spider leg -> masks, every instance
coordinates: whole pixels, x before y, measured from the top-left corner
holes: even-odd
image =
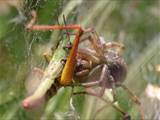
[[[134,103],[138,106],[140,113],[141,120],[144,120],[144,113],[143,109],[141,105],[141,103],[138,97],[133,93],[132,94],[132,90],[131,92],[128,87],[123,84],[120,84],[120,88],[121,86],[128,94],[131,98]]]
[[[95,51],[94,51],[90,49],[78,49],[77,55],[76,58],[77,62],[75,71],[75,75],[76,77],[81,76],[79,77],[87,75],[90,73],[90,69],[91,69],[96,65],[100,63],[100,60],[97,56],[96,58],[96,54]]]
[[[114,42],[108,42],[105,44],[105,48],[116,48],[125,49],[125,47],[122,43]]]
[[[125,120],[127,120],[131,117],[129,115],[120,108],[113,104],[113,102],[105,99],[102,97],[104,94],[107,82],[107,81],[109,78],[110,77],[109,74],[108,66],[105,64],[104,63],[100,77],[100,79],[96,81],[92,82],[84,83],[80,84],[84,87],[88,89],[85,90],[87,91],[74,93],[74,95],[79,94],[86,94],[97,97],[103,101],[109,104],[115,109],[123,114],[123,116],[128,116],[126,117],[127,119]],[[94,90],[90,88],[89,90],[88,87],[97,86],[101,85],[101,89],[99,93],[95,92]]]
[[[102,70],[100,77],[100,79],[96,81],[84,83],[77,84],[73,84],[73,86],[82,86],[86,88],[92,87],[95,86],[101,86],[101,90],[100,91],[97,95],[99,96],[103,96],[106,86],[106,84],[108,77],[105,76],[108,75],[108,68],[106,64],[104,64]]]
[[[112,76],[108,76],[111,78],[109,80],[111,84],[112,92],[113,97],[113,101],[111,101],[113,105],[116,101],[117,101],[115,87],[116,87],[114,81],[114,80]],[[99,109],[96,111],[95,116],[96,117],[101,111],[105,109],[108,105],[105,105],[103,106]],[[126,112],[126,115],[124,115],[124,120],[129,119],[130,119],[130,117]],[[129,116],[126,116],[127,115]],[[127,117],[127,118],[126,119],[126,117]]]
[[[121,86],[131,97],[131,98],[136,104],[140,105],[141,103],[139,99],[135,94],[130,91],[128,87],[123,84],[120,84],[120,88]]]
[[[115,90],[115,86],[113,87],[112,85],[112,90],[113,102],[114,104],[117,100],[116,91]]]
[[[100,59],[97,57],[97,53],[94,51],[90,49],[79,49],[77,54],[77,58],[84,59],[88,61],[93,61],[91,62],[97,64],[100,63]]]
[[[111,85],[110,83],[111,86],[113,98],[113,103],[117,101],[116,94],[116,84],[114,79],[111,75],[110,78],[110,80],[109,78]]]
[[[101,57],[99,56],[103,56],[104,46],[100,39],[100,38],[96,32],[93,28],[88,28],[90,29],[86,29],[84,32],[84,34],[87,33],[91,33],[89,35],[84,37],[85,38],[82,37],[80,41],[81,42],[85,41],[89,41],[95,51],[95,55],[93,56]]]
[[[124,44],[116,42],[108,42],[104,44],[104,48],[105,50],[110,49],[114,49],[119,53],[121,53],[125,48]]]
[[[87,89],[85,91],[77,92],[73,93],[73,95],[85,94],[93,96],[98,98],[106,103],[110,104],[113,108],[120,112],[124,117],[124,120],[128,120],[130,119],[130,115],[129,117],[128,113],[124,112],[121,108],[115,105],[112,101],[104,99],[102,96],[103,96],[105,91],[106,85],[110,76],[109,69],[108,71],[108,66],[105,64],[104,63],[100,77],[100,79],[96,81],[84,83],[78,84],[79,85],[75,84],[75,85],[73,83],[73,87],[74,86],[82,86]],[[101,88],[99,92],[98,93],[96,92],[92,89],[90,88],[94,86],[100,86]]]
[[[97,97],[103,101],[111,105],[111,106],[122,114],[124,118],[124,120],[128,120],[130,119],[130,115],[129,117],[128,113],[124,112],[121,108],[115,105],[113,101],[107,100],[102,97],[104,94],[106,86],[108,81],[113,83],[113,84],[110,85],[114,86],[114,81],[115,80],[110,79],[112,78],[110,75],[110,71],[109,73],[108,66],[105,64],[104,63],[100,77],[101,78],[97,81],[85,83],[82,83],[82,86],[87,88],[86,91],[77,93],[73,93],[76,94],[86,94]],[[101,88],[101,89],[99,93],[95,92],[94,90],[90,88],[89,90],[88,87],[97,86],[97,85],[99,86],[100,84]],[[105,108],[103,107],[99,109],[98,112],[99,112]],[[114,92],[114,89],[113,90]]]
[[[90,44],[91,43],[93,47],[96,52],[97,53],[102,56],[103,56],[103,52],[108,49],[114,49],[119,53],[121,53],[125,48],[125,47],[122,43],[114,42],[108,42],[106,43],[104,39],[101,37],[99,37],[97,33],[92,28],[91,34],[85,38],[81,39],[81,42],[87,40],[89,40]]]
[[[101,100],[110,105],[116,110],[122,114],[124,118],[124,120],[130,120],[130,115],[124,111],[119,107],[114,104],[113,103],[112,101],[105,99],[104,98],[99,96],[99,94],[98,94],[92,89],[88,89],[87,91],[72,93],[75,95],[84,94],[96,97]]]
[[[33,11],[35,10],[31,11],[32,18],[28,24],[26,26],[27,29],[32,27],[36,21],[37,19],[37,15],[35,11]]]
[[[26,26],[26,29],[31,30],[44,30],[42,31],[49,30],[70,30],[68,29],[73,30],[77,30],[80,32],[77,32],[78,38],[80,33],[81,35],[84,31],[88,31],[86,30],[82,30],[81,26],[79,25],[38,25],[34,24],[37,18],[37,16],[36,11],[33,11],[31,12],[32,18]]]
[[[108,68],[106,64],[104,64],[102,70],[100,77],[100,79],[96,81],[84,83],[81,83],[80,85],[87,88],[89,87],[96,86],[101,86],[102,89],[101,90],[99,94],[99,96],[102,96],[106,87],[106,83],[108,79],[109,78],[105,76],[108,75],[108,71],[109,73]]]

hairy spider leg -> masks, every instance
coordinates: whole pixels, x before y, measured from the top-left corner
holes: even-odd
[[[81,56],[85,56],[87,58],[86,56],[88,56],[88,58],[93,58],[93,56],[97,57],[99,56],[95,54],[97,53],[101,53],[105,51],[102,51],[108,49],[113,48],[117,48],[123,50],[125,48],[123,44],[115,42],[110,42],[106,43],[103,47],[103,44],[99,43],[101,42],[96,32],[93,29],[91,36],[88,37],[82,40],[82,41],[89,40],[93,46],[94,50],[95,48],[96,53],[92,54],[94,53],[88,52],[90,54],[84,53],[86,52],[81,52]],[[120,86],[127,91],[129,95],[130,95],[132,100],[138,105],[140,111],[141,119],[144,120],[144,114],[142,109],[140,105],[140,101],[138,97],[133,94],[127,87],[121,84],[122,85],[118,85]],[[95,86],[101,82],[98,81],[93,81],[95,82],[83,83],[82,82],[82,86],[88,87]],[[114,91],[115,87],[114,82],[113,83],[112,85],[113,93],[115,93]],[[112,80],[114,81],[114,79]]]
[[[141,120],[144,120],[144,114],[142,106],[141,108],[141,103],[139,99],[135,94],[130,91],[128,87],[123,84],[119,84],[118,86],[122,87],[129,95],[130,96],[132,101],[137,105],[140,112],[140,116]],[[96,114],[100,113],[103,109],[106,109],[104,108],[108,105],[104,105],[103,107],[98,110],[97,110]],[[115,88],[112,88],[113,92]],[[117,96],[114,96],[114,100],[115,98]],[[117,100],[112,101],[114,102]],[[115,95],[115,92],[114,93]]]
[[[77,65],[75,71],[75,75],[76,77],[80,76],[78,77],[84,76],[89,74],[90,70],[91,69],[100,62],[99,58],[95,56],[95,51],[88,49],[78,49],[77,56],[76,55]],[[82,65],[82,70],[81,68]],[[79,69],[80,66],[80,71]]]
[[[90,28],[90,31],[87,31],[91,33],[90,35],[82,39],[81,41],[89,40],[91,43],[93,47],[97,53],[101,54],[102,57],[104,52],[104,51],[108,49],[112,49],[110,48],[115,49],[117,49],[115,50],[119,53],[125,49],[125,48],[124,44],[112,41],[113,42],[109,42],[105,43],[105,40],[102,39],[101,41],[101,39],[98,35],[96,31],[92,28]]]
[[[128,94],[131,98],[134,103],[138,106],[140,112],[141,120],[144,120],[144,113],[143,109],[141,105],[141,103],[139,99],[127,86],[123,84],[120,84],[120,85]]]
[[[124,116],[125,120],[129,120],[130,116],[129,117],[128,113],[124,112],[124,110],[123,110],[119,107],[113,104],[113,102],[109,100],[107,100],[102,97],[104,94],[104,93],[106,86],[107,83],[106,83],[109,78],[109,76],[106,77],[106,73],[108,76],[108,68],[106,64],[104,64],[102,70],[100,77],[100,79],[94,82],[85,83],[81,84],[82,86],[86,88],[94,86],[101,85],[101,89],[99,93],[96,92],[92,89],[91,88],[86,90],[87,91],[72,93],[75,95],[81,94],[85,94],[90,95],[96,97],[112,106],[114,109],[118,111]]]
[[[118,48],[123,50],[124,48],[125,50],[125,46],[121,43],[115,42],[107,42],[105,45],[105,47],[106,49],[111,48]]]

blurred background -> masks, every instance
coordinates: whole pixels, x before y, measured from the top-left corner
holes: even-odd
[[[27,119],[35,120],[40,119],[48,120],[55,119],[60,120],[80,120],[100,119],[105,120],[121,120],[122,116],[115,110],[112,107],[108,106],[94,116],[96,112],[105,103],[93,97],[81,95],[73,97],[73,107],[69,104],[70,100],[70,88],[63,88],[59,90],[56,96],[54,96],[43,105],[40,109],[26,110],[21,106],[21,102],[25,97],[27,91],[25,87],[26,80],[31,70],[35,67],[39,67],[43,69],[48,65],[42,55],[45,52],[50,51],[50,48],[56,46],[56,42],[59,37],[57,33],[51,31],[43,32],[27,31],[25,28],[25,24],[31,19],[30,10],[36,10],[38,15],[38,24],[56,24],[62,21],[63,13],[66,17],[67,24],[80,24],[83,28],[92,27],[95,29],[99,35],[105,38],[106,42],[111,41],[121,42],[125,45],[125,49],[123,53],[123,56],[128,65],[128,73],[126,78],[124,84],[129,87],[131,91],[140,97],[145,114],[145,119],[160,120],[160,60],[160,37],[159,33],[160,29],[160,0],[0,0],[0,120],[29,120]],[[121,108],[129,112],[133,119],[140,119],[138,108],[136,106],[131,100],[123,89],[118,88],[116,89],[118,103]]]

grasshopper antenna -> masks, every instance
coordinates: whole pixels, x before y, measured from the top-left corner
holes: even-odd
[[[67,24],[65,15],[63,13],[63,19],[65,27]],[[66,33],[69,40],[70,42],[70,34],[66,28]]]

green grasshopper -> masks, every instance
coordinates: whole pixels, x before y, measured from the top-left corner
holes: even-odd
[[[68,52],[64,47],[67,46],[68,42],[68,40],[66,37],[64,40],[60,41],[60,43],[58,47],[54,52],[53,56],[52,57],[49,61],[50,61],[47,67],[43,72],[39,69],[34,69],[35,72],[37,76],[38,77],[34,76],[34,78],[39,79],[42,79],[39,81],[41,81],[40,85],[38,87],[31,96],[28,97],[24,100],[23,100],[22,104],[24,108],[31,108],[40,104],[44,97],[47,92],[55,82],[55,79],[59,77],[61,77],[60,76],[64,69],[64,63],[62,61],[66,58],[69,53]],[[36,19],[36,15],[35,11],[32,11],[32,13],[33,17],[29,23],[26,27],[29,28],[33,25]],[[69,29],[72,29],[72,27],[70,28],[69,26]],[[68,29],[67,27],[66,29]],[[72,37],[71,38],[72,40]]]

